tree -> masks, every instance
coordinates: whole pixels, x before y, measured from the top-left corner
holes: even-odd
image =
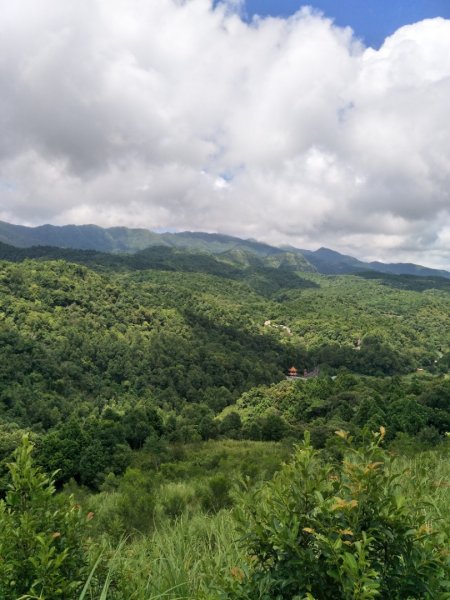
[[[287,429],[287,425],[283,418],[279,414],[273,410],[269,410],[266,415],[262,418],[262,429],[261,431],[262,439],[266,441],[279,441],[283,438],[285,434]]]
[[[242,426],[240,415],[236,412],[232,411],[223,418],[219,425],[219,431],[221,435],[232,438],[237,439],[240,437]]]

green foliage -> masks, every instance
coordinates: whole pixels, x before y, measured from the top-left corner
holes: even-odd
[[[327,276],[307,275],[308,280],[319,284],[319,288],[286,291],[276,296],[280,303],[276,318],[290,326],[293,339],[298,338],[312,355],[313,361],[331,366],[336,369],[343,366],[355,372],[371,375],[402,373],[410,371],[417,367],[436,370],[449,347],[449,313],[449,283],[445,280],[427,281],[427,286],[420,287],[421,278],[416,278],[418,285],[414,290],[413,279],[408,279],[410,285],[402,285],[403,277],[390,277],[388,286],[383,276],[364,279],[354,276]]]
[[[393,469],[393,460],[379,447],[385,431],[383,427],[374,440],[361,449],[355,449],[347,432],[337,432],[348,442],[345,457],[340,465],[327,464],[310,445],[308,435],[295,454],[293,461],[260,490],[249,494],[239,515],[243,537],[249,561],[233,574],[227,598],[258,599],[348,599],[391,598],[393,591],[398,599],[443,597],[448,592],[449,562],[447,547],[448,538],[439,521],[427,522],[424,505],[411,506],[402,489],[402,474]]]
[[[291,449],[280,444],[223,440],[203,442],[182,446],[165,447],[164,452],[155,457],[154,446],[145,447],[134,459],[133,464],[123,476],[109,475],[102,485],[100,493],[86,497],[86,490],[74,488],[72,482],[68,487],[85,507],[97,515],[92,525],[98,537],[106,535],[117,542],[124,536],[128,538],[143,535],[151,535],[155,528],[171,528],[167,521],[200,514],[211,515],[235,505],[235,489],[240,487],[243,481],[253,485],[257,481],[269,479],[289,455]]]
[[[399,590],[398,598],[446,598],[446,538],[449,520],[448,459],[442,447],[442,456],[433,451],[410,459],[389,458],[379,447],[378,439],[362,452],[348,449],[342,464],[326,464],[318,452],[307,445],[300,448],[292,464],[287,466],[258,492],[249,488],[239,509],[243,517],[239,534],[228,510],[205,514],[202,508],[202,493],[209,487],[217,497],[226,498],[235,473],[247,474],[247,485],[260,480],[264,470],[269,477],[287,451],[278,444],[223,441],[202,443],[186,447],[183,453],[174,450],[170,460],[184,462],[183,480],[170,482],[133,468],[124,477],[110,476],[105,491],[91,498],[80,495],[85,506],[95,504],[95,517],[91,522],[95,536],[106,536],[103,554],[94,567],[87,566],[85,559],[76,564],[77,553],[90,543],[86,537],[85,520],[65,495],[52,495],[51,518],[57,518],[59,509],[77,521],[76,537],[70,538],[69,553],[61,564],[59,574],[72,560],[71,582],[78,585],[58,596],[58,592],[33,590],[33,597],[80,599],[83,586],[86,598],[110,598],[114,600],[151,600],[159,597],[212,600],[221,597],[255,599],[293,598],[292,589],[300,583],[296,578],[304,559],[311,561],[306,576],[328,582],[333,591],[310,589],[299,598],[349,598],[392,597],[392,589]],[[119,541],[125,519],[142,529],[146,509],[153,523],[144,536],[131,536],[126,543]],[[18,540],[2,534],[2,551],[8,543],[8,565],[15,562]],[[1,594],[6,600],[17,598],[23,591],[13,588]],[[383,578],[388,579],[393,588],[383,593]],[[274,575],[284,582],[280,592],[272,579]],[[28,568],[26,558],[21,561],[21,569]],[[261,469],[259,475],[251,472],[252,466]],[[140,454],[143,468],[148,457]],[[43,520],[42,511],[32,511]],[[58,521],[58,532],[65,531]],[[246,535],[246,543],[242,545],[242,534]],[[220,591],[226,579],[226,591]],[[45,524],[50,522],[47,511]]]
[[[106,481],[102,492],[84,502],[91,512],[97,516],[93,525],[98,536],[107,534],[111,540],[118,542],[125,537],[129,538],[142,534],[146,534],[153,529],[155,518],[155,492],[152,474],[143,473],[140,469],[129,467],[121,478],[108,477]]]
[[[0,424],[0,497],[3,497],[7,490],[7,486],[9,482],[9,474],[8,463],[13,460],[14,452],[18,446],[19,446],[24,435],[26,435],[26,431],[21,429],[16,425],[11,423],[6,423],[4,424]]]
[[[179,518],[169,527],[155,529],[149,536],[134,539],[131,545],[116,552],[111,551],[110,576],[112,583],[108,597],[117,600],[155,600],[165,598],[176,600],[211,599],[216,596],[211,592],[212,582],[217,581],[219,574],[241,559],[241,550],[237,541],[234,523],[229,513],[221,512],[214,515],[200,515]]]
[[[298,435],[306,429],[310,430],[312,443],[317,448],[325,447],[336,429],[345,428],[361,437],[364,429],[375,429],[387,421],[390,425],[388,438],[391,442],[397,435],[417,436],[422,443],[431,445],[441,443],[450,427],[450,380],[416,376],[405,378],[361,378],[342,372],[334,380],[325,376],[303,381],[286,381],[270,386],[262,386],[245,393],[238,399],[235,410],[242,420],[242,438],[276,440],[288,435]]]
[[[238,413],[234,411],[231,411],[224,417],[220,423],[219,432],[223,435],[231,438],[238,439],[240,436],[242,426],[241,419]]]
[[[120,496],[119,507],[120,513],[123,519],[130,531],[136,530],[143,532],[148,531],[151,527],[154,508],[154,501],[152,485],[149,477],[145,475],[137,469],[127,469],[118,489]]]
[[[242,427],[216,422],[215,415],[258,386],[282,382],[288,365],[310,369],[320,363],[322,373],[338,373],[342,368],[379,377],[410,372],[420,365],[430,371],[445,372],[449,345],[450,297],[446,288],[415,291],[356,276],[325,277],[305,272],[300,278],[293,269],[247,266],[228,272],[199,272],[191,255],[178,256],[170,271],[143,268],[105,263],[99,271],[62,261],[30,261],[0,264],[0,420],[42,433],[55,431],[55,437],[43,440],[46,469],[61,468],[59,484],[73,477],[96,489],[110,470],[117,473],[127,467],[125,445],[134,450],[143,447],[148,438],[165,436],[171,441],[187,442],[224,435],[238,438],[244,434],[253,439],[279,439],[262,411],[251,425],[240,413]],[[385,409],[378,400],[382,393],[357,394],[354,406],[342,399],[339,410],[331,410],[324,395],[328,384],[319,383],[315,392],[317,397],[300,415],[302,404],[292,403],[290,413],[297,407],[296,419],[282,411],[275,413],[287,423],[283,435],[291,435],[315,419],[327,419],[331,411],[336,419],[361,427],[365,425],[361,403],[375,402],[369,426],[379,423]],[[441,435],[449,428],[448,405],[414,395],[413,413],[417,416],[418,431],[432,427]],[[65,447],[65,425],[71,415],[95,441],[84,445],[86,456],[79,466],[73,462],[74,448]],[[414,434],[414,419],[408,420],[400,404],[391,429]],[[326,440],[328,427],[319,421],[310,425],[315,440]],[[270,392],[265,398],[266,408],[278,409]],[[402,402],[407,390],[394,399]],[[424,439],[434,439],[429,429]]]
[[[440,518],[449,519],[444,478],[431,477],[437,459],[432,454],[425,470],[407,464],[409,476],[398,476],[400,459],[392,463],[375,442],[365,452],[343,451],[331,434],[337,429],[348,429],[360,443],[367,429],[390,423],[387,439],[391,447],[408,454],[434,444],[441,449],[450,425],[450,380],[446,378],[450,354],[450,284],[434,278],[330,276],[296,272],[308,266],[290,252],[273,255],[261,244],[252,255],[229,239],[215,240],[217,256],[158,247],[128,257],[39,248],[29,251],[44,259],[0,264],[0,483],[2,492],[0,549],[1,597],[12,598],[13,581],[24,583],[18,593],[51,598],[73,598],[88,575],[82,545],[89,546],[82,517],[66,493],[54,494],[53,481],[29,463],[23,447],[18,471],[5,468],[25,429],[31,429],[37,446],[36,460],[53,478],[58,489],[69,483],[83,504],[96,512],[92,532],[116,545],[125,533],[130,541],[111,553],[110,572],[102,585],[102,566],[89,581],[89,594],[120,599],[162,597],[211,598],[219,573],[231,574],[231,598],[340,598],[390,597],[387,585],[399,590],[399,598],[440,594],[445,576],[441,559]],[[245,564],[227,509],[236,503],[236,489],[270,478],[288,453],[289,439],[297,439],[309,428],[314,447],[325,449],[322,456],[308,446],[243,509],[251,525],[247,541],[255,559]],[[320,378],[286,382],[286,369],[294,364],[301,371],[320,366]],[[188,242],[198,250],[208,239],[189,237]],[[423,487],[433,492],[433,503],[425,507]],[[324,578],[323,590],[314,588],[314,579]],[[324,460],[344,460],[340,467]],[[417,499],[408,507],[403,497]],[[18,506],[15,497],[29,498]],[[23,260],[18,251],[11,259]]]
[[[255,386],[280,381],[289,365],[296,364],[299,370],[321,364],[324,371],[345,368],[359,373],[384,376],[409,372],[418,367],[445,373],[450,344],[449,333],[450,297],[446,288],[417,291],[384,285],[383,281],[352,276],[327,277],[286,270],[203,273],[187,268],[192,257],[184,256],[185,265],[174,267],[183,272],[152,270],[105,264],[100,273],[78,264],[55,261],[30,261],[0,264],[0,378],[0,415],[21,425],[48,430],[61,423],[70,413],[78,417],[111,405],[123,413],[127,405],[127,442],[134,448],[142,447],[152,423],[143,423],[135,435],[133,423],[140,422],[141,401],[148,399],[178,412],[186,401],[206,405],[215,413],[232,403],[239,394]],[[264,280],[265,290],[262,294],[253,283]]]
[[[232,499],[230,494],[231,486],[231,482],[230,478],[223,474],[219,474],[208,479],[206,489],[202,490],[201,495],[201,501],[202,509],[206,512],[217,512],[222,509],[230,507],[232,504]]]
[[[261,420],[261,438],[265,441],[280,441],[284,436],[286,432],[287,427],[285,422],[283,418],[276,412],[272,410],[267,412]]]
[[[107,581],[102,568],[92,589],[100,591],[109,580],[108,598],[116,600],[149,600],[160,598],[216,600],[227,596],[231,599],[246,598],[262,600],[265,592],[273,600],[270,588],[251,595],[248,586],[256,562],[242,541],[243,534],[250,534],[246,520],[238,532],[231,512],[225,509],[204,514],[200,496],[210,480],[222,478],[236,486],[233,474],[240,472],[249,488],[244,497],[245,506],[239,509],[246,515],[249,501],[254,507],[252,487],[262,476],[269,477],[280,467],[280,462],[288,451],[279,444],[222,440],[188,445],[181,451],[170,450],[172,465],[184,466],[177,474],[161,465],[152,490],[155,502],[155,524],[145,536],[131,536],[126,544],[117,546],[118,532],[114,531],[115,519],[102,519],[104,508],[117,506],[117,492],[121,479],[117,476],[108,493],[103,492],[94,496],[96,516],[92,523],[98,527],[94,535],[105,535],[105,531],[112,532],[107,537],[112,548],[104,553],[109,565]],[[367,460],[382,458],[385,462],[382,468],[392,478],[391,487],[398,498],[408,498],[408,509],[400,502],[399,512],[388,503],[379,510],[384,520],[394,510],[394,521],[382,524],[386,532],[397,530],[396,518],[413,518],[416,531],[425,522],[424,537],[430,544],[430,551],[438,550],[445,542],[444,538],[450,522],[448,477],[449,473],[448,450],[442,445],[438,449],[410,457],[386,457],[378,448],[374,457],[368,456]],[[355,577],[354,562],[348,557],[338,561],[346,584],[345,595],[340,595],[338,586],[334,598],[353,598],[354,577],[371,589],[370,572],[375,567],[369,563],[370,541],[368,551],[363,540],[363,533],[355,528],[359,536],[341,532],[325,531],[330,539],[342,538],[343,551],[355,557],[358,571]],[[360,480],[360,474],[344,475],[343,465],[327,464],[310,448],[319,470],[332,477],[317,484],[341,486],[348,496],[339,496],[348,502],[352,500],[350,485]],[[288,477],[284,469],[269,487],[278,489],[281,478],[288,492],[272,498],[273,516],[277,517],[282,512],[289,518],[287,507],[293,507],[292,493],[301,494],[299,477]],[[341,529],[349,526],[358,508],[349,507],[347,515],[339,506],[330,520]],[[352,451],[345,459],[361,470],[367,467],[367,462],[360,463]],[[311,532],[301,531],[302,539],[307,539],[313,551],[322,542],[313,540]],[[275,525],[280,536],[283,528],[274,521],[267,520],[267,535]],[[445,590],[446,574],[444,570],[436,579]],[[143,452],[139,456],[140,467],[145,470],[147,459]],[[417,588],[418,595],[411,594],[411,598],[432,598]],[[333,506],[338,500],[329,494],[325,500]],[[371,489],[381,480],[375,468],[376,481],[369,484]],[[434,597],[445,599],[447,591],[437,592]],[[327,510],[319,510],[311,519],[325,515]],[[341,474],[341,485],[333,481],[333,477]],[[141,487],[140,480],[136,478],[137,492]],[[382,597],[393,598],[390,590]],[[311,503],[320,506],[317,496]],[[354,548],[343,542],[356,542]],[[261,495],[256,494],[257,503],[261,503]],[[379,494],[377,498],[384,498],[390,494]],[[233,490],[232,499],[236,503],[236,494]],[[317,476],[312,468],[311,479]],[[284,547],[279,545],[280,558]],[[368,497],[364,502],[370,507]],[[264,499],[269,495],[263,491]]]
[[[238,394],[256,383],[266,383],[282,379],[285,351],[279,340],[262,334],[258,323],[265,319],[261,299],[244,284],[208,275],[144,271],[136,274],[108,272],[100,275],[80,265],[70,265],[62,261],[48,262],[29,261],[21,264],[0,263],[0,379],[0,417],[37,430],[48,430],[60,425],[71,414],[79,420],[93,413],[97,416],[109,406],[121,416],[126,441],[133,448],[140,448],[152,431],[161,432],[158,416],[148,407],[158,405],[180,412],[186,401],[206,405],[215,412],[232,402]]]
[[[83,545],[86,534],[86,518],[70,497],[56,496],[52,480],[33,464],[31,456],[33,446],[25,436],[15,453],[15,462],[9,464],[10,480],[5,499],[0,501],[0,597],[5,600],[14,600],[23,595],[52,600],[56,598],[69,599],[76,598],[87,571],[87,561]]]
[[[105,419],[90,418],[82,428],[79,423],[72,419],[51,431],[39,440],[37,456],[37,461],[48,472],[56,472],[56,482],[60,485],[72,479],[93,489],[98,489],[108,473],[120,474],[124,472],[131,459],[130,447],[125,443],[125,431],[120,421]],[[146,425],[144,419],[142,426]],[[136,436],[140,434],[137,430]]]

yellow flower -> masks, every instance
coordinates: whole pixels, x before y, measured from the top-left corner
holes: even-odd
[[[378,468],[378,467],[383,465],[383,463],[381,462],[375,462],[367,465],[364,471],[364,474],[368,474],[369,472]]]
[[[431,525],[427,524],[423,524],[417,531],[417,534],[420,535],[428,535],[432,533],[432,529]]]
[[[336,504],[332,505],[331,510],[347,509],[351,509],[356,507],[359,503],[355,500],[345,501],[347,500],[337,497],[335,497],[335,503]]]
[[[303,527],[303,531],[310,534],[315,534],[316,532],[313,528],[305,527],[304,529]]]
[[[243,570],[238,567],[235,567],[231,568],[231,573],[232,577],[236,579],[237,579],[241,584],[245,576]]]

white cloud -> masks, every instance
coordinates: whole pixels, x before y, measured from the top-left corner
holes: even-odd
[[[91,0],[73,4],[57,0],[0,0],[0,218],[23,223],[68,222],[217,231],[313,248],[324,244],[363,257],[420,262],[449,268],[450,191],[450,21],[435,18],[402,28],[389,38],[378,51],[361,46],[349,29],[339,29],[321,15],[305,8],[289,19],[267,18],[248,23],[242,20],[243,1],[230,0],[214,8],[209,0]]]

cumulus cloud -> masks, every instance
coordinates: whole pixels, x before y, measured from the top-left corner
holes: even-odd
[[[412,261],[449,268],[450,262],[450,122],[447,115],[450,98],[450,21],[438,18],[403,27],[386,40],[379,50],[364,47],[349,29],[339,28],[321,14],[305,7],[290,18],[243,19],[244,2],[232,0],[215,5],[209,0],[87,0],[79,4],[54,0],[0,0],[0,219],[28,224],[77,223],[217,231],[310,248],[326,245],[365,258]]]

